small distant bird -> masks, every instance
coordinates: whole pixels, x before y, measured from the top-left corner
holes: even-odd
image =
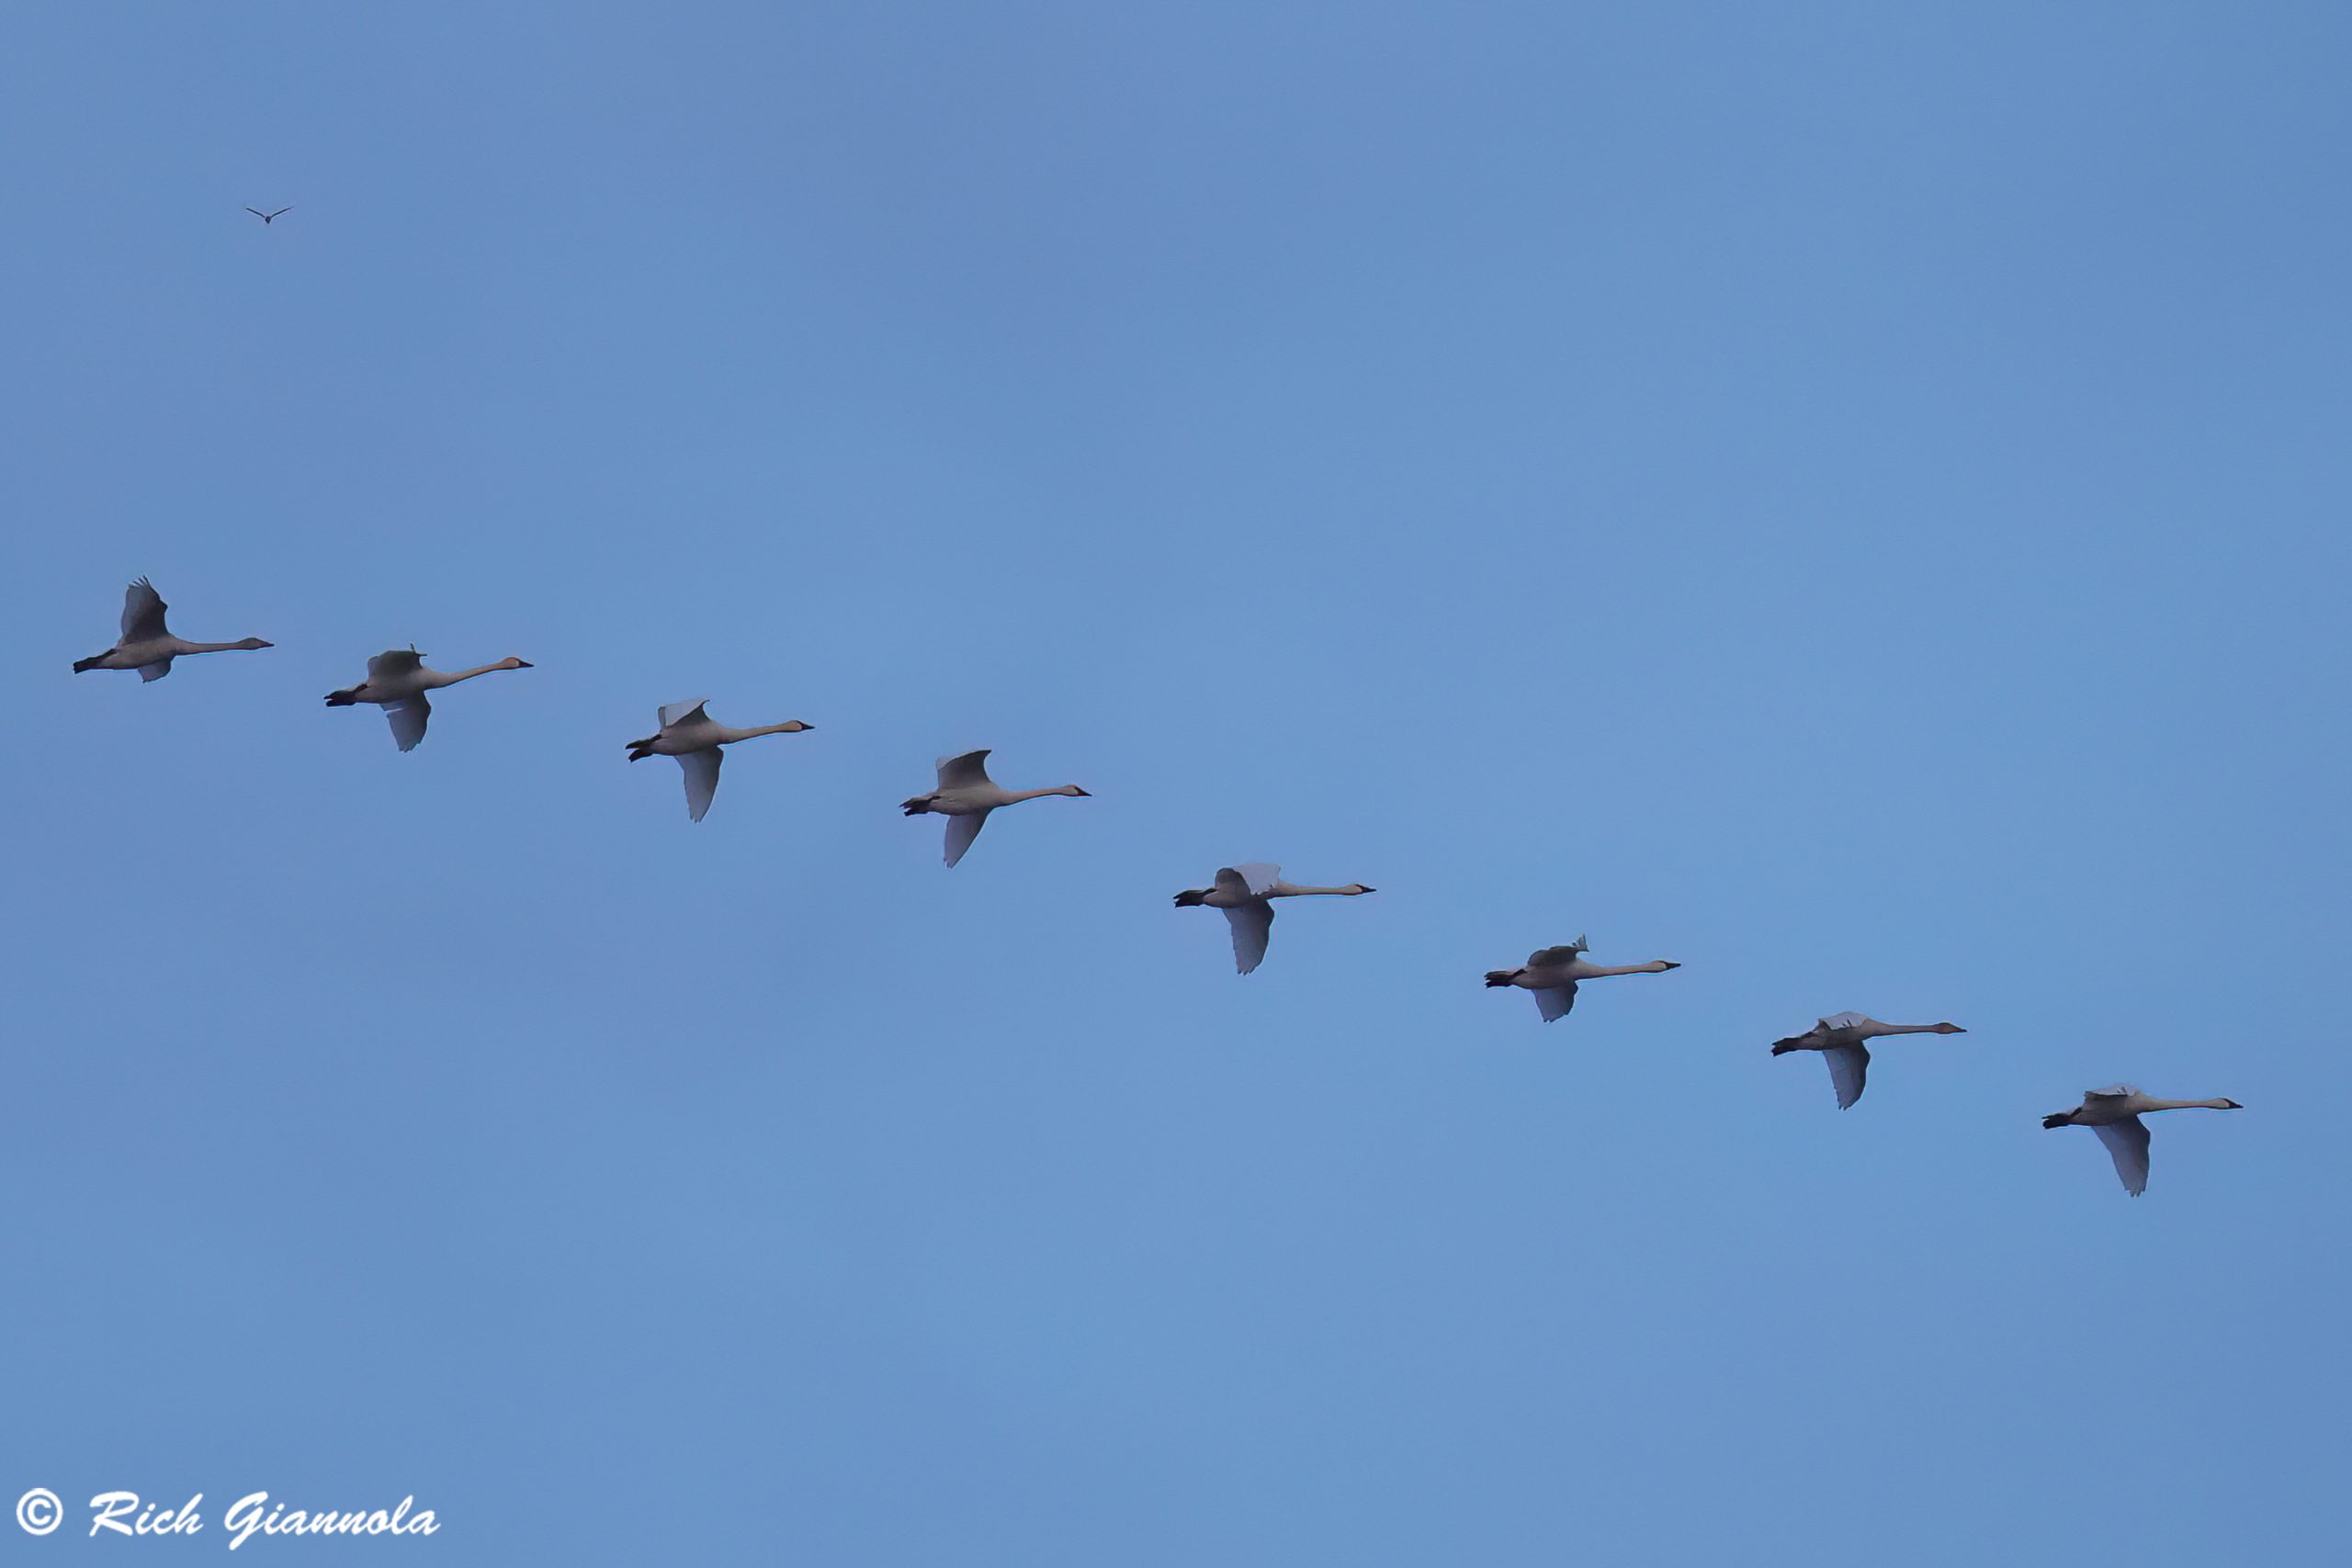
[[[390,650],[368,660],[368,677],[359,685],[328,694],[324,701],[329,707],[370,704],[382,706],[399,750],[412,751],[424,737],[431,710],[426,694],[489,672],[533,668],[529,662],[514,657],[491,664],[456,672],[440,672],[424,667],[421,655],[413,649]]]
[[[950,868],[957,864],[978,836],[990,810],[1012,804],[1048,796],[1089,797],[1091,793],[1075,784],[1012,792],[995,784],[986,773],[985,762],[990,750],[984,749],[936,760],[938,787],[932,793],[907,799],[900,807],[906,816],[937,813],[950,817],[944,837],[944,861]]]
[[[244,209],[260,219],[266,225],[273,221],[275,218],[291,210],[291,206],[266,213],[247,206]]]
[[[797,720],[752,728],[736,728],[717,723],[705,713],[707,698],[695,702],[663,705],[656,711],[660,728],[655,735],[628,742],[628,761],[635,761],[656,754],[675,756],[683,767],[690,820],[702,821],[713,800],[722,761],[721,746],[764,735],[804,732],[815,727]]]
[[[73,671],[137,670],[145,682],[159,680],[170,672],[173,659],[180,655],[268,649],[275,645],[256,637],[220,643],[194,643],[171,635],[165,625],[166,604],[144,576],[129,584],[120,620],[120,637],[116,646],[106,653],[75,661]]]
[[[1585,937],[1580,935],[1574,943],[1535,951],[1521,969],[1487,972],[1484,981],[1487,987],[1513,987],[1532,991],[1544,1022],[1555,1021],[1572,1010],[1580,980],[1632,974],[1663,973],[1681,966],[1679,962],[1660,960],[1640,964],[1608,966],[1593,964],[1581,956],[1589,950]]]
[[[2126,1192],[2134,1197],[2143,1194],[2148,1181],[2150,1134],[2139,1117],[2149,1111],[2197,1108],[2224,1110],[2244,1109],[2239,1103],[2228,1099],[2167,1100],[2148,1096],[2134,1086],[2120,1083],[2086,1092],[2080,1108],[2043,1117],[2045,1130],[2072,1125],[2090,1126],[2107,1147]]]
[[[1209,906],[1224,910],[1229,922],[1238,973],[1247,976],[1261,964],[1268,944],[1273,915],[1271,898],[1305,896],[1363,896],[1375,890],[1361,883],[1340,886],[1301,886],[1282,881],[1279,866],[1257,862],[1237,867],[1219,868],[1212,888],[1182,891],[1173,897],[1176,908]]]
[[[1899,1034],[1926,1033],[1952,1034],[1966,1032],[1951,1022],[1914,1025],[1887,1024],[1857,1012],[1848,1011],[1817,1020],[1816,1025],[1804,1034],[1775,1041],[1770,1051],[1774,1056],[1805,1049],[1824,1053],[1840,1110],[1851,1107],[1863,1093],[1870,1056],[1864,1042],[1871,1039]]]

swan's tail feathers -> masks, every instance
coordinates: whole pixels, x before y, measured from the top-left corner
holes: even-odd
[[[2042,1124],[2046,1131],[2069,1125],[2071,1120],[2069,1112],[2044,1116]]]
[[[106,656],[102,655],[76,660],[73,666],[73,671],[78,673],[100,668]]]
[[[1520,972],[1516,970],[1509,971],[1493,971],[1486,973],[1485,983],[1487,987],[1498,987],[1510,986]]]
[[[328,694],[325,698],[326,705],[332,706],[356,705],[357,699],[356,694],[356,688],[341,690]]]

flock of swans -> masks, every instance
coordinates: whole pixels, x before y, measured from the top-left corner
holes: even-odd
[[[1276,899],[1305,897],[1360,897],[1375,890],[1361,883],[1334,886],[1298,886],[1283,880],[1278,865],[1250,863],[1217,869],[1212,886],[1176,893],[1175,906],[1219,908],[1229,923],[1237,970],[1245,976],[1261,965],[1269,946]],[[701,822],[715,796],[725,746],[763,736],[804,732],[814,728],[798,719],[745,728],[723,725],[707,716],[706,700],[661,706],[656,734],[626,743],[629,761],[667,754],[683,766],[689,819]],[[430,670],[413,648],[387,651],[369,659],[364,682],[326,694],[328,706],[381,706],[399,750],[409,752],[424,740],[431,710],[427,694],[489,673],[532,668],[518,657],[449,673]],[[994,783],[986,770],[987,749],[938,760],[936,788],[901,803],[908,817],[934,814],[946,817],[944,860],[951,869],[966,856],[992,810],[1047,796],[1087,797],[1078,784],[1011,791]],[[2136,1198],[2148,1184],[2150,1134],[2141,1118],[2148,1112],[2186,1109],[2241,1110],[2231,1099],[2169,1100],[2121,1084],[2086,1092],[2080,1107],[2044,1117],[2043,1127],[2087,1126],[2103,1141],[2126,1190]],[[169,674],[175,659],[187,655],[270,649],[274,645],[256,637],[228,642],[188,642],[167,630],[165,602],[143,576],[128,586],[115,647],[73,664],[74,671],[136,671],[149,683]],[[1966,1032],[1954,1023],[1890,1024],[1851,1010],[1819,1019],[1810,1031],[1774,1042],[1771,1055],[1818,1051],[1826,1063],[1838,1107],[1850,1109],[1864,1092],[1871,1040],[1904,1034]],[[1545,1024],[1567,1016],[1583,981],[1679,968],[1667,959],[1618,966],[1590,964],[1581,934],[1573,943],[1537,950],[1521,967],[1487,972],[1485,985],[1530,991]]]

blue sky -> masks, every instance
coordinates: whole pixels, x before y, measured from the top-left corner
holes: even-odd
[[[7,605],[10,1029],[0,1160],[10,1207],[0,1489],[380,1506],[412,1492],[445,1522],[428,1542],[254,1542],[273,1562],[1159,1564],[2320,1562],[2345,1551],[2339,1028],[2347,300],[2346,15],[2328,6],[19,6],[0,26],[10,288]],[[1286,908],[1261,972],[1235,977],[1221,919],[1168,897],[1249,858],[1379,894]],[[319,696],[412,640],[442,665],[535,661],[447,694],[417,753]],[[1001,816],[955,873],[894,805],[977,744],[1005,783],[1090,788]],[[2249,1109],[2156,1119],[2152,1190],[2127,1201],[2092,1135],[2036,1121],[2114,1077]],[[667,761],[623,761],[659,703],[707,695],[723,720],[818,728],[743,746],[699,827]],[[139,682],[66,670],[110,642],[123,581],[148,573],[186,636],[275,641]],[[1845,1007],[1971,1032],[1889,1044],[1857,1109],[1769,1042]],[[1681,960],[1671,976],[1602,982],[1556,1027],[1478,976],[1587,931],[1597,961]],[[8,1560],[78,1562],[73,1519]]]

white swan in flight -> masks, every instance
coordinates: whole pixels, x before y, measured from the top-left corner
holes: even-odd
[[[1273,915],[1272,898],[1314,896],[1358,897],[1376,890],[1361,883],[1339,886],[1306,886],[1282,881],[1279,866],[1260,863],[1218,869],[1213,888],[1189,890],[1174,895],[1174,904],[1180,908],[1205,906],[1224,910],[1229,922],[1238,973],[1248,976],[1261,963],[1269,942]]]
[[[413,649],[389,650],[368,660],[368,677],[358,685],[328,694],[324,701],[329,707],[372,704],[382,706],[398,749],[404,753],[414,749],[424,737],[431,709],[425,694],[491,672],[533,668],[529,662],[514,656],[494,663],[454,672],[435,671],[424,666],[421,656]]]
[[[2143,1193],[2148,1180],[2150,1134],[2139,1118],[2146,1112],[2182,1109],[2243,1110],[2237,1101],[2222,1098],[2198,1100],[2167,1100],[2148,1096],[2132,1085],[2118,1084],[2086,1092],[2078,1109],[2043,1117],[2045,1130],[2071,1125],[2090,1126],[2107,1147],[2122,1185],[2133,1198]]]
[[[982,749],[936,761],[937,784],[935,791],[903,801],[901,810],[910,817],[934,812],[950,818],[944,835],[945,865],[955,867],[978,835],[990,810],[1015,803],[1050,796],[1089,797],[1090,792],[1075,784],[1012,792],[993,783],[984,766],[990,749]]]
[[[657,734],[627,743],[631,762],[654,755],[674,755],[683,768],[690,821],[702,821],[713,800],[722,761],[721,746],[761,736],[804,732],[815,727],[797,720],[751,728],[737,728],[714,722],[705,711],[707,700],[667,705],[656,710],[660,728]]]
[[[1589,950],[1585,937],[1581,935],[1571,944],[1541,949],[1531,954],[1525,967],[1488,972],[1484,980],[1487,987],[1513,987],[1532,991],[1544,1023],[1565,1017],[1574,1006],[1580,980],[1632,974],[1663,973],[1681,966],[1678,962],[1659,960],[1639,964],[1607,966],[1591,964],[1581,956]]]
[[[1865,1041],[1890,1035],[1926,1033],[1949,1034],[1966,1032],[1961,1026],[1948,1022],[1905,1025],[1885,1023],[1857,1012],[1848,1011],[1819,1019],[1814,1028],[1804,1034],[1776,1041],[1770,1051],[1774,1055],[1806,1050],[1821,1052],[1827,1065],[1840,1110],[1851,1107],[1863,1093],[1870,1056]]]
[[[149,683],[169,674],[174,658],[183,655],[268,649],[275,645],[254,637],[232,642],[201,643],[187,641],[170,633],[165,623],[166,604],[144,576],[129,584],[120,620],[120,634],[117,644],[107,652],[74,662],[73,671],[136,670]]]

